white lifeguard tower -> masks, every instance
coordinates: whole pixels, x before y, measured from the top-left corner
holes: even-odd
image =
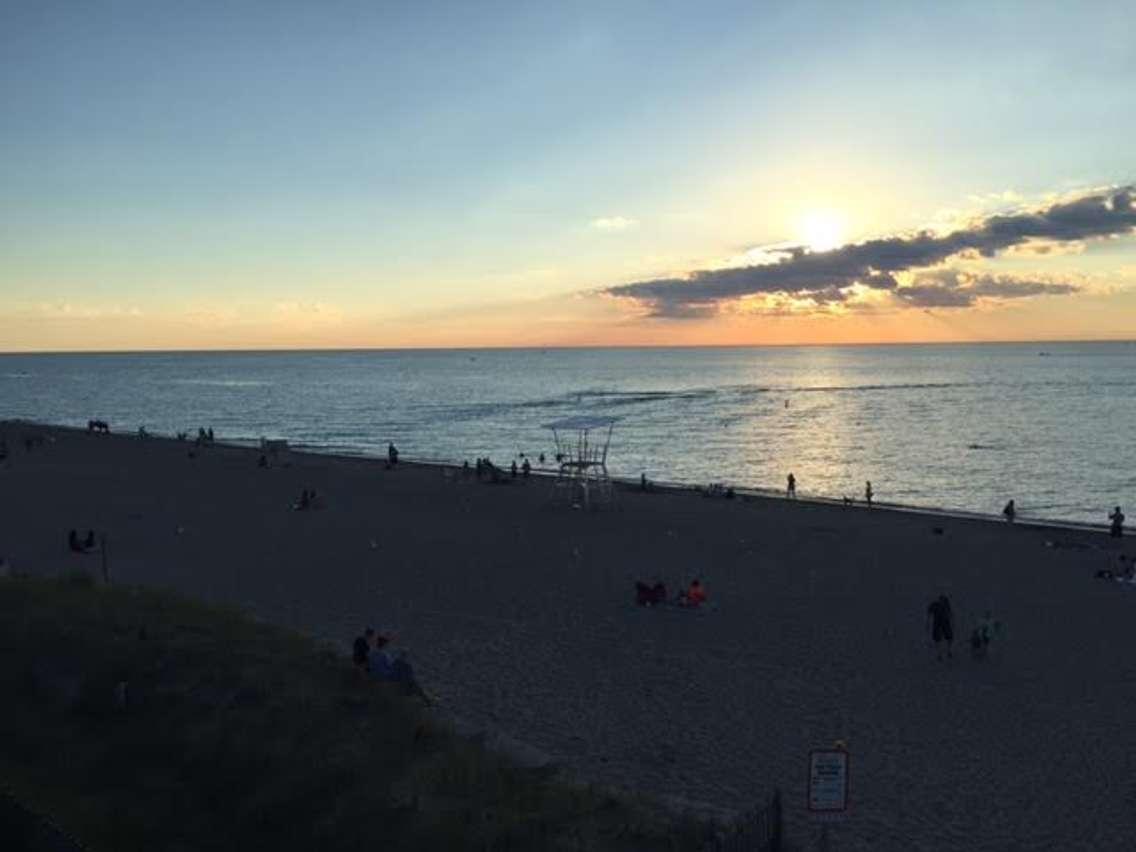
[[[573,505],[582,505],[586,510],[597,504],[609,504],[612,499],[612,487],[606,465],[606,461],[613,428],[619,418],[599,416],[581,415],[564,418],[544,425],[554,434],[558,472],[553,488],[553,499],[562,499]]]

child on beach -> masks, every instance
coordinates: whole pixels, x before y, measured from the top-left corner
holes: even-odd
[[[996,638],[1000,638],[1002,631],[1002,624],[993,618],[991,611],[987,610],[983,618],[973,630],[970,641],[973,659],[984,659],[988,656],[990,643]]]

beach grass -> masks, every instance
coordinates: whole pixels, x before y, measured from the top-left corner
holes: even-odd
[[[228,611],[148,589],[103,586],[81,575],[58,580],[7,579],[0,582],[0,689],[0,771],[10,793],[32,810],[47,815],[93,850],[321,849],[697,849],[703,845],[707,827],[620,794],[565,782],[546,770],[525,769],[453,733],[414,701],[360,676],[343,656],[303,636]]]

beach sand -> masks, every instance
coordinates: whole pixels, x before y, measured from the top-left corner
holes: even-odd
[[[790,837],[801,849],[815,838],[804,811],[808,751],[844,739],[851,755],[853,813],[832,831],[832,848],[885,850],[1136,849],[1136,587],[1092,578],[1097,569],[1113,566],[1119,543],[1102,534],[768,499],[705,499],[691,494],[619,492],[615,507],[590,513],[550,504],[547,479],[492,486],[440,468],[292,453],[289,466],[256,467],[257,451],[217,445],[188,458],[189,444],[6,423],[10,459],[0,467],[0,551],[16,569],[51,576],[82,564],[98,570],[99,556],[70,554],[65,543],[69,528],[107,532],[111,582],[151,584],[242,607],[267,620],[309,631],[344,647],[367,624],[395,628],[423,680],[451,713],[547,754],[577,778],[728,809],[744,809],[781,787]],[[702,613],[633,606],[633,581],[661,579],[673,589],[701,576],[713,606]],[[952,596],[957,631],[954,660],[937,663],[925,632],[926,604],[942,590]],[[1008,631],[987,661],[973,661],[963,640],[988,607]],[[304,487],[317,488],[327,507],[307,513],[288,510]],[[28,453],[19,438],[26,431],[50,437]]]

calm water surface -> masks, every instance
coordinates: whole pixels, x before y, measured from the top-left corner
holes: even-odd
[[[247,440],[274,435],[321,450],[381,454],[392,439],[407,457],[457,461],[486,455],[505,463],[519,453],[551,452],[551,434],[542,425],[565,415],[583,413],[619,416],[609,461],[614,474],[697,483],[720,481],[752,487],[783,488],[787,472],[796,474],[800,495],[859,496],[870,478],[878,500],[995,513],[1012,496],[1023,515],[1103,523],[1109,507],[1121,502],[1136,519],[1136,343],[1034,344],[694,349],[417,351],[0,355],[0,416],[81,425],[90,417],[106,418],[116,429],[170,432],[212,425],[219,438]]]

